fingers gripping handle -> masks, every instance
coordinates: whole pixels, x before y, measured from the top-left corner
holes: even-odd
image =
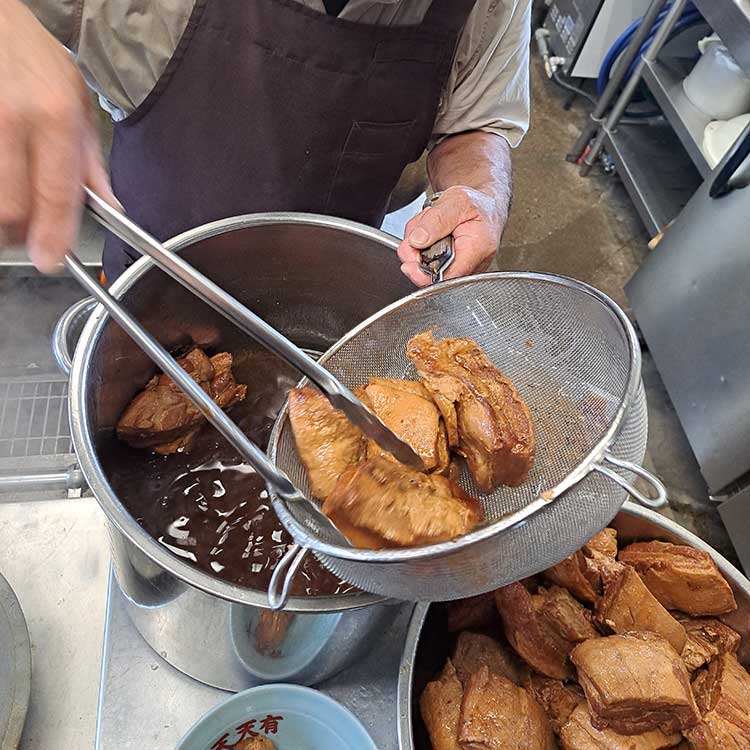
[[[422,271],[430,276],[433,283],[437,283],[443,280],[444,274],[455,258],[455,253],[453,237],[450,234],[448,237],[442,238],[429,247],[420,251],[420,267]],[[427,199],[423,205],[423,209],[431,207],[441,197],[442,193],[437,191],[432,197]]]
[[[647,507],[656,509],[666,506],[668,502],[666,486],[655,475],[638,465],[616,457],[609,452],[605,452],[602,461],[593,465],[592,469],[605,476],[619,485],[641,504]],[[644,480],[650,485],[653,495],[648,497],[642,493],[630,482],[605,463],[623,469],[635,474]]]

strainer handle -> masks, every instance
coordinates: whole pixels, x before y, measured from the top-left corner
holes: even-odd
[[[268,603],[273,611],[279,611],[285,607],[289,597],[293,580],[309,551],[298,544],[292,544],[274,569],[269,585],[267,596]]]
[[[601,461],[593,464],[592,469],[612,480],[624,489],[641,504],[650,508],[660,508],[668,504],[667,490],[664,484],[654,475],[640,465],[621,459],[606,451]],[[653,497],[646,496],[628,481],[610,467],[605,465],[605,463],[611,464],[616,467],[632,472],[647,482],[653,491]]]

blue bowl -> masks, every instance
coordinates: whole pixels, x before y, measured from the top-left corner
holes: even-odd
[[[267,736],[279,750],[378,750],[366,730],[354,715],[334,700],[313,689],[294,685],[272,684],[249,689],[233,696],[212,709],[191,728],[178,744],[177,750],[228,750],[244,737]]]

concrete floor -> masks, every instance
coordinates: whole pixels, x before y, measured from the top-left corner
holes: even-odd
[[[578,104],[569,113],[563,110],[564,95],[543,76],[540,61],[532,57],[532,123],[530,132],[514,156],[514,204],[497,263],[497,268],[556,272],[581,279],[601,289],[627,308],[623,287],[645,255],[648,238],[618,178],[594,172],[587,178],[580,178],[577,167],[566,162],[564,155],[577,136],[586,111]],[[671,510],[666,511],[710,543],[734,558],[726,534],[707,492],[694,459],[650,357],[645,352],[643,374],[649,403],[650,433],[646,465],[664,479],[670,491]],[[80,294],[71,281],[12,277],[0,272],[0,365],[19,373],[29,367],[45,370],[52,366],[47,344],[40,350],[39,340],[49,339],[56,317]],[[416,201],[404,213],[418,211],[420,201]]]

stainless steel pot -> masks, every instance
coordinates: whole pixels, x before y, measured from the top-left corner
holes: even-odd
[[[277,681],[312,684],[327,678],[355,659],[369,639],[396,611],[381,598],[366,594],[290,599],[287,610],[296,615],[280,654],[273,659],[257,652],[249,635],[266,603],[266,593],[234,585],[196,569],[166,550],[139,525],[112,489],[97,454],[104,435],[110,435],[120,413],[151,373],[154,367],[100,307],[94,309],[80,336],[70,370],[71,429],[76,453],[88,484],[108,518],[116,578],[126,597],[131,618],[147,642],[171,664],[204,683],[231,690]],[[300,346],[322,352],[355,324],[413,290],[393,254],[398,240],[379,231],[344,220],[308,214],[275,213],[244,216],[212,223],[185,233],[166,243]],[[257,347],[245,335],[143,258],[112,285],[111,291],[167,349],[208,338],[230,351]],[[86,307],[82,304],[58,325],[55,348],[62,367],[66,365],[66,339],[73,334]]]
[[[426,683],[438,673],[448,655],[449,644],[445,636],[444,624],[428,618],[430,604],[418,604],[411,618],[399,672],[398,695],[398,733],[400,750],[429,750],[430,745],[419,715],[419,698]],[[733,589],[739,607],[735,612],[722,616],[722,620],[743,635],[739,658],[746,665],[750,659],[750,581],[726,559],[698,537],[664,516],[627,501],[610,525],[617,529],[619,539],[624,542],[647,539],[657,539],[691,546],[709,553]]]

